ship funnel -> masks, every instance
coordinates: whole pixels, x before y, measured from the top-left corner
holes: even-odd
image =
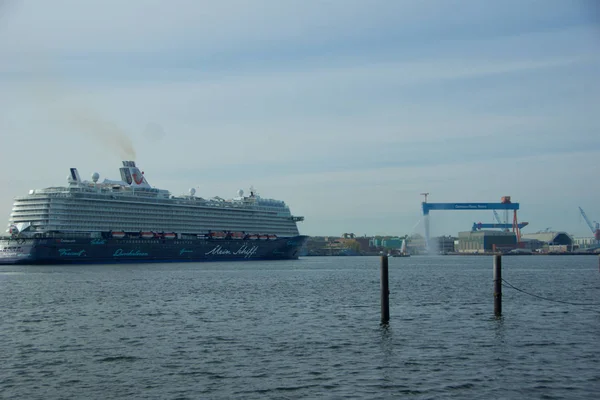
[[[77,168],[70,168],[70,181],[75,182],[81,182],[81,181]]]
[[[127,182],[130,186],[139,187],[144,187],[148,188],[152,187],[148,183],[144,176],[143,172],[136,166],[134,161],[123,161],[123,166],[120,170],[122,181]]]

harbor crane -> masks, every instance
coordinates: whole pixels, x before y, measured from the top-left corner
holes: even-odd
[[[472,226],[472,231],[475,231],[485,229],[497,229],[497,228],[501,229],[505,232],[509,232],[510,230],[513,226],[512,224],[498,223],[490,223],[474,222]],[[528,225],[528,222],[519,222],[518,225],[519,231],[523,228]]]
[[[493,213],[496,220],[498,224],[502,224],[503,223],[500,218],[497,212],[495,211],[497,210],[493,210]]]
[[[501,220],[496,210],[493,210],[494,217],[498,224],[504,224],[508,225],[508,215],[506,215],[506,217],[504,221]],[[504,231],[508,232],[510,228],[511,227],[507,227]]]
[[[597,243],[600,243],[600,225],[599,223],[594,221],[594,223],[589,219],[584,211],[581,207],[578,207],[580,212],[586,223],[592,232]]]
[[[420,194],[424,196],[424,200],[421,204],[425,228],[425,244],[427,249],[429,249],[430,236],[429,217],[430,211],[437,210],[504,210],[508,216],[509,210],[513,211],[513,221],[511,225],[512,229],[516,236],[517,244],[521,241],[520,225],[519,225],[517,217],[517,210],[519,210],[519,203],[512,203],[510,196],[502,196],[500,203],[428,203],[427,199],[429,192]]]
[[[500,217],[496,210],[494,208],[493,212],[496,223],[490,223],[474,222],[472,227],[472,231],[475,231],[485,229],[489,229],[500,228],[505,232],[509,232],[512,227],[513,229],[513,224],[509,224],[506,220],[503,222]],[[518,225],[519,231],[524,227],[528,225],[528,222],[519,222]]]

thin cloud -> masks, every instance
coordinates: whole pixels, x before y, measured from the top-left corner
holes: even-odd
[[[594,105],[600,102],[598,83],[597,29],[579,3],[559,1],[508,1],[492,3],[477,1],[374,1],[346,0],[322,2],[283,1],[165,1],[84,3],[72,0],[33,4],[22,2],[0,21],[0,96],[3,148],[0,167],[12,172],[9,192],[0,197],[0,209],[10,210],[10,198],[34,187],[63,183],[66,168],[76,166],[85,175],[97,170],[103,177],[115,177],[119,162],[116,135],[102,135],[104,142],[78,133],[80,125],[59,123],[46,114],[61,103],[40,108],[23,87],[36,80],[46,66],[68,78],[58,96],[63,104],[88,104],[127,137],[151,183],[179,194],[197,186],[203,196],[230,195],[254,183],[263,194],[288,201],[295,212],[308,217],[302,227],[309,234],[359,231],[364,233],[401,232],[403,226],[413,227],[419,214],[420,191],[431,191],[438,200],[489,199],[508,193],[523,203],[524,216],[533,225],[544,218],[557,219],[552,225],[579,228],[565,213],[552,213],[553,207],[567,210],[576,198],[597,198],[600,194],[589,182],[594,180],[598,126]],[[448,234],[466,228],[463,220],[447,222]],[[28,163],[22,163],[22,141],[34,144],[27,148]],[[48,166],[48,156],[67,153],[70,157],[55,157]],[[580,204],[593,211],[594,204]]]

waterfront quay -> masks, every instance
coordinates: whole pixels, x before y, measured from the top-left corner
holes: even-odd
[[[541,232],[523,235],[518,242],[514,233],[510,232],[489,230],[479,230],[475,231],[460,232],[457,236],[443,236],[430,238],[429,244],[422,235],[417,234],[396,236],[388,235],[358,236],[352,233],[344,233],[338,236],[310,236],[302,254],[306,256],[372,256],[384,254],[397,255],[405,248],[404,252],[410,255],[431,254],[454,255],[490,255],[495,254],[518,255],[596,255],[600,254],[600,248],[593,242],[574,237],[565,232]]]

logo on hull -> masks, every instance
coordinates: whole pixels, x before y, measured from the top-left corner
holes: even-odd
[[[258,246],[249,246],[245,245],[241,246],[238,250],[234,251],[224,248],[219,244],[209,251],[204,254],[207,255],[241,255],[245,258],[250,258],[258,252]]]
[[[113,253],[113,257],[135,257],[148,256],[149,254],[150,253],[142,252],[140,251],[136,249],[136,250],[125,251],[122,249],[118,249]]]
[[[75,251],[71,250],[73,249],[58,249],[59,255],[59,256],[64,257],[87,257],[86,252],[85,250]]]

